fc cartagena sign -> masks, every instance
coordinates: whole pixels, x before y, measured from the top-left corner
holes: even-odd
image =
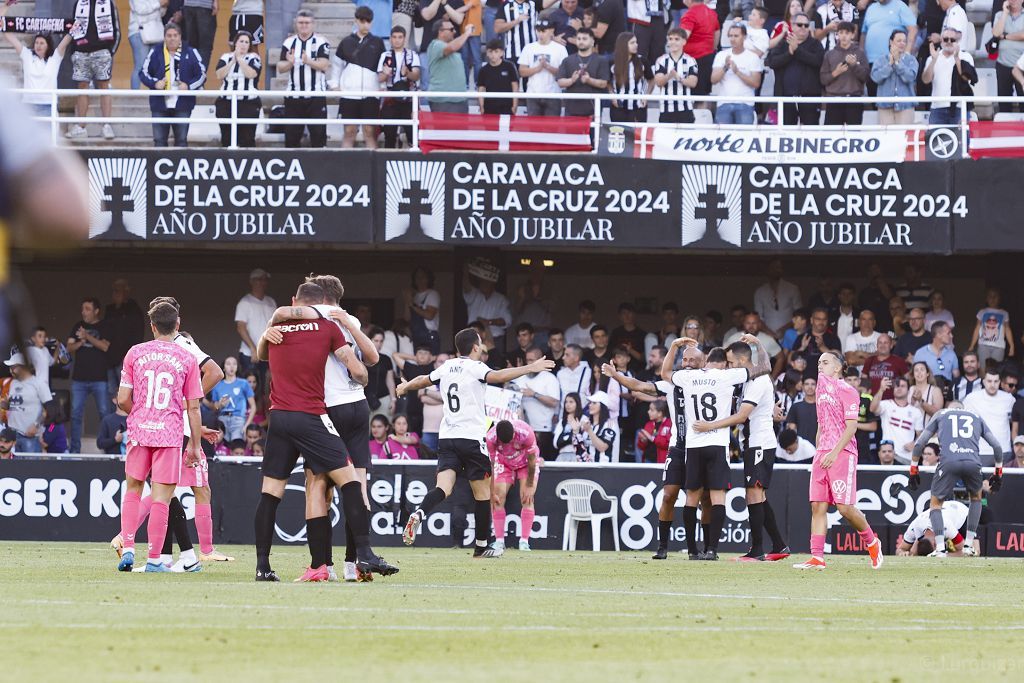
[[[950,254],[952,220],[968,217],[968,198],[952,194],[949,165],[925,162],[909,164],[789,165],[739,164],[681,164],[681,246],[694,249],[743,250],[914,253]]]
[[[398,244],[594,246],[640,247],[678,246],[679,166],[584,155],[502,155],[434,154],[429,157],[381,155],[376,158],[376,181],[384,191],[384,201],[378,201],[377,242]]]
[[[320,242],[369,243],[372,238],[372,190],[369,180],[370,152],[304,152],[299,154],[285,150],[270,152],[213,150],[106,152],[97,150],[84,153],[89,170],[90,194],[90,239],[101,240],[284,242]]]

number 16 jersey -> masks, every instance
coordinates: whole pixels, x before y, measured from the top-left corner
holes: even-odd
[[[685,403],[686,423],[690,427],[697,421],[713,422],[730,416],[733,412],[733,398],[736,386],[745,383],[748,378],[748,371],[742,367],[728,369],[687,369],[676,371],[672,376],[672,383],[681,388],[685,394]],[[726,427],[704,432],[699,432],[689,427],[686,436],[686,446],[687,450],[708,446],[729,446],[730,429]]]
[[[485,410],[485,392],[486,378],[491,369],[483,362],[463,357],[446,360],[440,367],[433,370],[429,376],[431,382],[440,383],[440,390],[443,403],[443,417],[439,431],[439,439],[469,439],[482,442],[487,434],[488,420]]]
[[[133,346],[125,356],[119,385],[132,389],[133,405],[127,419],[127,437],[130,442],[149,447],[181,447],[184,424],[183,414],[187,400],[201,399],[203,395],[198,364],[194,356],[186,349],[172,342],[154,340]]]

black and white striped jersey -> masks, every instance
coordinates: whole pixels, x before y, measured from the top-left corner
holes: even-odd
[[[664,94],[676,98],[671,100],[662,100],[661,105],[661,111],[670,113],[684,111],[691,111],[694,103],[689,99],[691,95],[691,89],[684,85],[680,79],[689,76],[698,74],[698,68],[696,60],[683,52],[678,59],[674,59],[668,52],[658,57],[655,63],[654,74],[667,74],[674,71],[679,75],[679,79],[672,79],[664,85]]]
[[[285,59],[290,52],[293,56],[295,61],[294,66],[289,74],[289,82],[287,90],[304,93],[324,93],[327,89],[327,74],[302,63],[302,55],[306,55],[311,59],[330,59],[331,51],[329,42],[320,35],[314,34],[304,40],[297,35],[290,36],[283,43],[280,59]]]

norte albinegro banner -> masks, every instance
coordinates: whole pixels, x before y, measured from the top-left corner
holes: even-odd
[[[118,151],[91,150],[83,153],[89,170],[90,198],[90,239],[99,240],[294,242],[336,242],[369,244],[372,240],[372,186],[370,182],[371,152],[292,151],[216,150],[146,150]]]

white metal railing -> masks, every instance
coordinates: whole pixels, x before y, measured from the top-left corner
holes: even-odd
[[[602,110],[613,102],[625,99],[638,99],[648,104],[681,100],[678,96],[655,94],[626,98],[612,93],[590,94],[568,93],[500,93],[409,91],[328,91],[315,95],[325,97],[329,102],[344,99],[374,97],[393,99],[408,99],[412,101],[412,116],[408,119],[343,119],[238,118],[238,99],[254,93],[249,92],[209,90],[173,91],[177,96],[193,96],[200,100],[231,99],[231,112],[228,118],[194,117],[187,119],[147,116],[88,117],[60,116],[57,105],[60,97],[112,97],[132,99],[145,99],[162,96],[163,91],[125,89],[95,90],[66,89],[40,90],[14,89],[16,93],[46,94],[52,114],[35,118],[49,123],[53,144],[60,144],[60,124],[111,123],[226,124],[231,126],[231,149],[237,148],[238,125],[308,125],[341,126],[347,125],[408,126],[413,130],[412,150],[419,150],[419,116],[423,100],[440,99],[463,99],[469,102],[481,99],[555,99],[563,101],[589,101],[592,107],[593,151],[599,147]],[[776,108],[777,120],[774,126],[785,128],[783,111],[786,104],[820,103],[853,104],[906,103],[914,105],[937,102],[948,102],[960,111],[961,154],[968,157],[969,105],[1010,104],[1024,104],[1024,98],[1010,96],[898,97],[803,97],[694,95],[684,99],[694,103],[712,103],[737,102],[770,105]],[[932,127],[925,122],[901,125],[868,124],[859,126],[813,126],[815,130],[830,129],[855,131],[884,130],[924,131]],[[291,91],[257,91],[261,99],[282,100],[297,95]],[[703,124],[626,123],[621,125],[655,128],[660,127],[676,128],[698,126]],[[752,126],[735,126],[746,130]]]

